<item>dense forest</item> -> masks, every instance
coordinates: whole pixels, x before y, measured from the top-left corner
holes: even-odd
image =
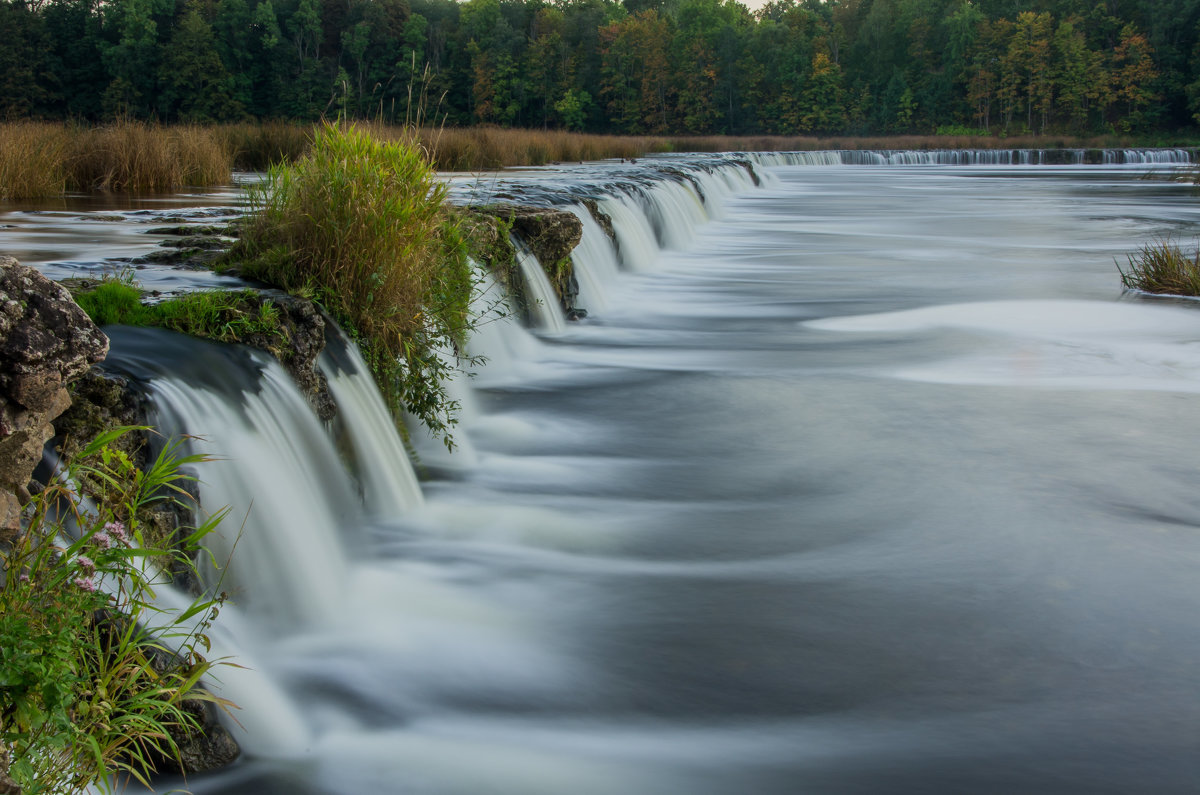
[[[1200,0],[775,0],[754,13],[733,0],[97,0],[0,0],[0,117],[96,121],[116,117],[200,122],[276,118],[305,120],[340,114],[403,122],[420,108],[425,122],[567,129],[633,134],[871,134],[987,131],[1008,134],[1142,132],[1191,128],[1200,117]]]

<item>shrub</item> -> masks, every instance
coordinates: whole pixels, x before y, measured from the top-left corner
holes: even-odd
[[[1168,238],[1144,245],[1141,249],[1128,257],[1128,269],[1123,269],[1117,264],[1123,286],[1128,289],[1140,290],[1149,293],[1200,296],[1200,249],[1187,254]]]
[[[13,778],[26,795],[73,793],[95,786],[110,792],[124,775],[146,784],[156,759],[180,759],[173,734],[197,729],[196,719],[184,707],[185,699],[229,704],[203,690],[198,682],[213,666],[200,652],[207,643],[205,631],[218,612],[220,599],[199,598],[184,612],[172,616],[153,605],[153,589],[167,578],[151,560],[167,557],[176,566],[191,569],[198,542],[215,527],[220,515],[167,548],[155,548],[145,536],[139,518],[150,505],[186,498],[179,467],[203,460],[199,456],[180,456],[178,443],[167,444],[155,462],[143,472],[112,445],[125,433],[145,428],[122,428],[100,434],[54,482],[26,506],[26,527],[0,554],[4,580],[0,592],[0,773]],[[91,502],[81,496],[74,485],[85,481],[99,487]]]
[[[436,178],[425,156],[413,140],[379,141],[357,127],[325,125],[317,132],[310,153],[293,164],[273,167],[265,181],[251,193],[255,212],[224,262],[240,265],[244,274],[318,301],[358,342],[384,397],[398,419],[405,408],[448,442],[457,406],[448,396],[444,385],[453,368],[451,357],[460,348],[471,322],[468,309],[474,282],[462,218],[446,204],[447,186]]]

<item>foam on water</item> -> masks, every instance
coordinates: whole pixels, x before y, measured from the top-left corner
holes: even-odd
[[[1044,301],[1001,301],[935,306],[916,310],[808,321],[805,326],[817,330],[895,335],[906,335],[944,331],[969,333],[976,339],[980,352],[886,371],[894,377],[927,382],[1081,389],[1117,389],[1186,392],[1200,392],[1200,315],[1184,308],[1126,302]]]

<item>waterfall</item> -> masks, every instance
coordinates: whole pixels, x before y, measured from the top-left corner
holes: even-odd
[[[211,513],[228,505],[231,514],[206,542],[223,571],[205,572],[256,618],[279,630],[333,621],[347,566],[347,553],[364,512],[391,517],[421,504],[420,492],[401,443],[359,356],[349,347],[339,352],[336,343],[321,361],[339,406],[350,451],[361,480],[362,502],[334,442],[281,366],[265,353],[239,346],[213,344],[160,330],[106,328],[113,343],[107,366],[146,382],[154,423],[166,435],[193,435],[189,450],[217,458],[199,468],[199,496],[204,510]]]
[[[749,155],[756,164],[767,166],[865,165],[874,166],[903,165],[961,165],[968,166],[1043,165],[1081,165],[1089,162],[1110,165],[1141,165],[1158,164],[1185,165],[1193,162],[1192,151],[1185,149],[1116,149],[1094,150],[1074,148],[1070,149],[960,149],[938,150],[842,150],[811,152],[753,153]]]
[[[598,202],[599,209],[611,218],[619,248],[621,264],[632,271],[645,271],[651,268],[660,251],[654,231],[646,214],[633,196],[626,194],[619,194],[614,196],[602,198]]]
[[[690,184],[668,179],[644,189],[647,210],[660,245],[664,248],[684,249],[689,243],[695,228],[710,220],[700,197]]]
[[[205,542],[224,571],[202,573],[222,577],[220,586],[256,615],[268,618],[274,627],[331,622],[346,567],[345,551],[335,534],[347,515],[354,515],[351,484],[327,435],[283,369],[264,355],[250,359],[263,368],[258,392],[245,392],[236,401],[170,377],[153,379],[149,386],[158,428],[165,433],[198,435],[191,448],[218,458],[200,470],[199,500],[207,513],[228,505],[230,515]]]
[[[318,361],[319,368],[326,376],[330,390],[339,409],[337,419],[345,426],[367,514],[381,518],[392,518],[402,515],[424,504],[419,484],[401,440],[396,431],[392,417],[382,400],[366,365],[354,344],[338,330],[327,336],[327,344]]]
[[[483,358],[482,366],[472,367],[474,373],[499,370],[506,373],[511,372],[517,363],[538,357],[537,349],[541,346],[540,341],[520,324],[511,308],[508,298],[489,273],[481,270],[478,275],[480,285],[472,300],[471,313],[477,323],[467,342],[470,355]]]
[[[572,253],[572,260],[579,287],[579,305],[591,313],[603,310],[607,304],[607,295],[619,275],[619,267],[612,241],[587,209],[580,205],[572,205],[567,209],[579,218],[582,226],[581,240]]]
[[[528,309],[537,327],[550,333],[561,333],[565,327],[565,321],[559,301],[542,266],[534,254],[523,245],[515,241],[516,258],[524,283]]]

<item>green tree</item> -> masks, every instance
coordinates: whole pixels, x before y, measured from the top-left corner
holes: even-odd
[[[201,15],[199,0],[191,0],[183,17],[173,33],[164,53],[164,90],[161,101],[172,116],[188,122],[209,122],[241,118],[245,112],[243,105],[234,98],[233,79],[225,68],[216,49],[214,31]]]

